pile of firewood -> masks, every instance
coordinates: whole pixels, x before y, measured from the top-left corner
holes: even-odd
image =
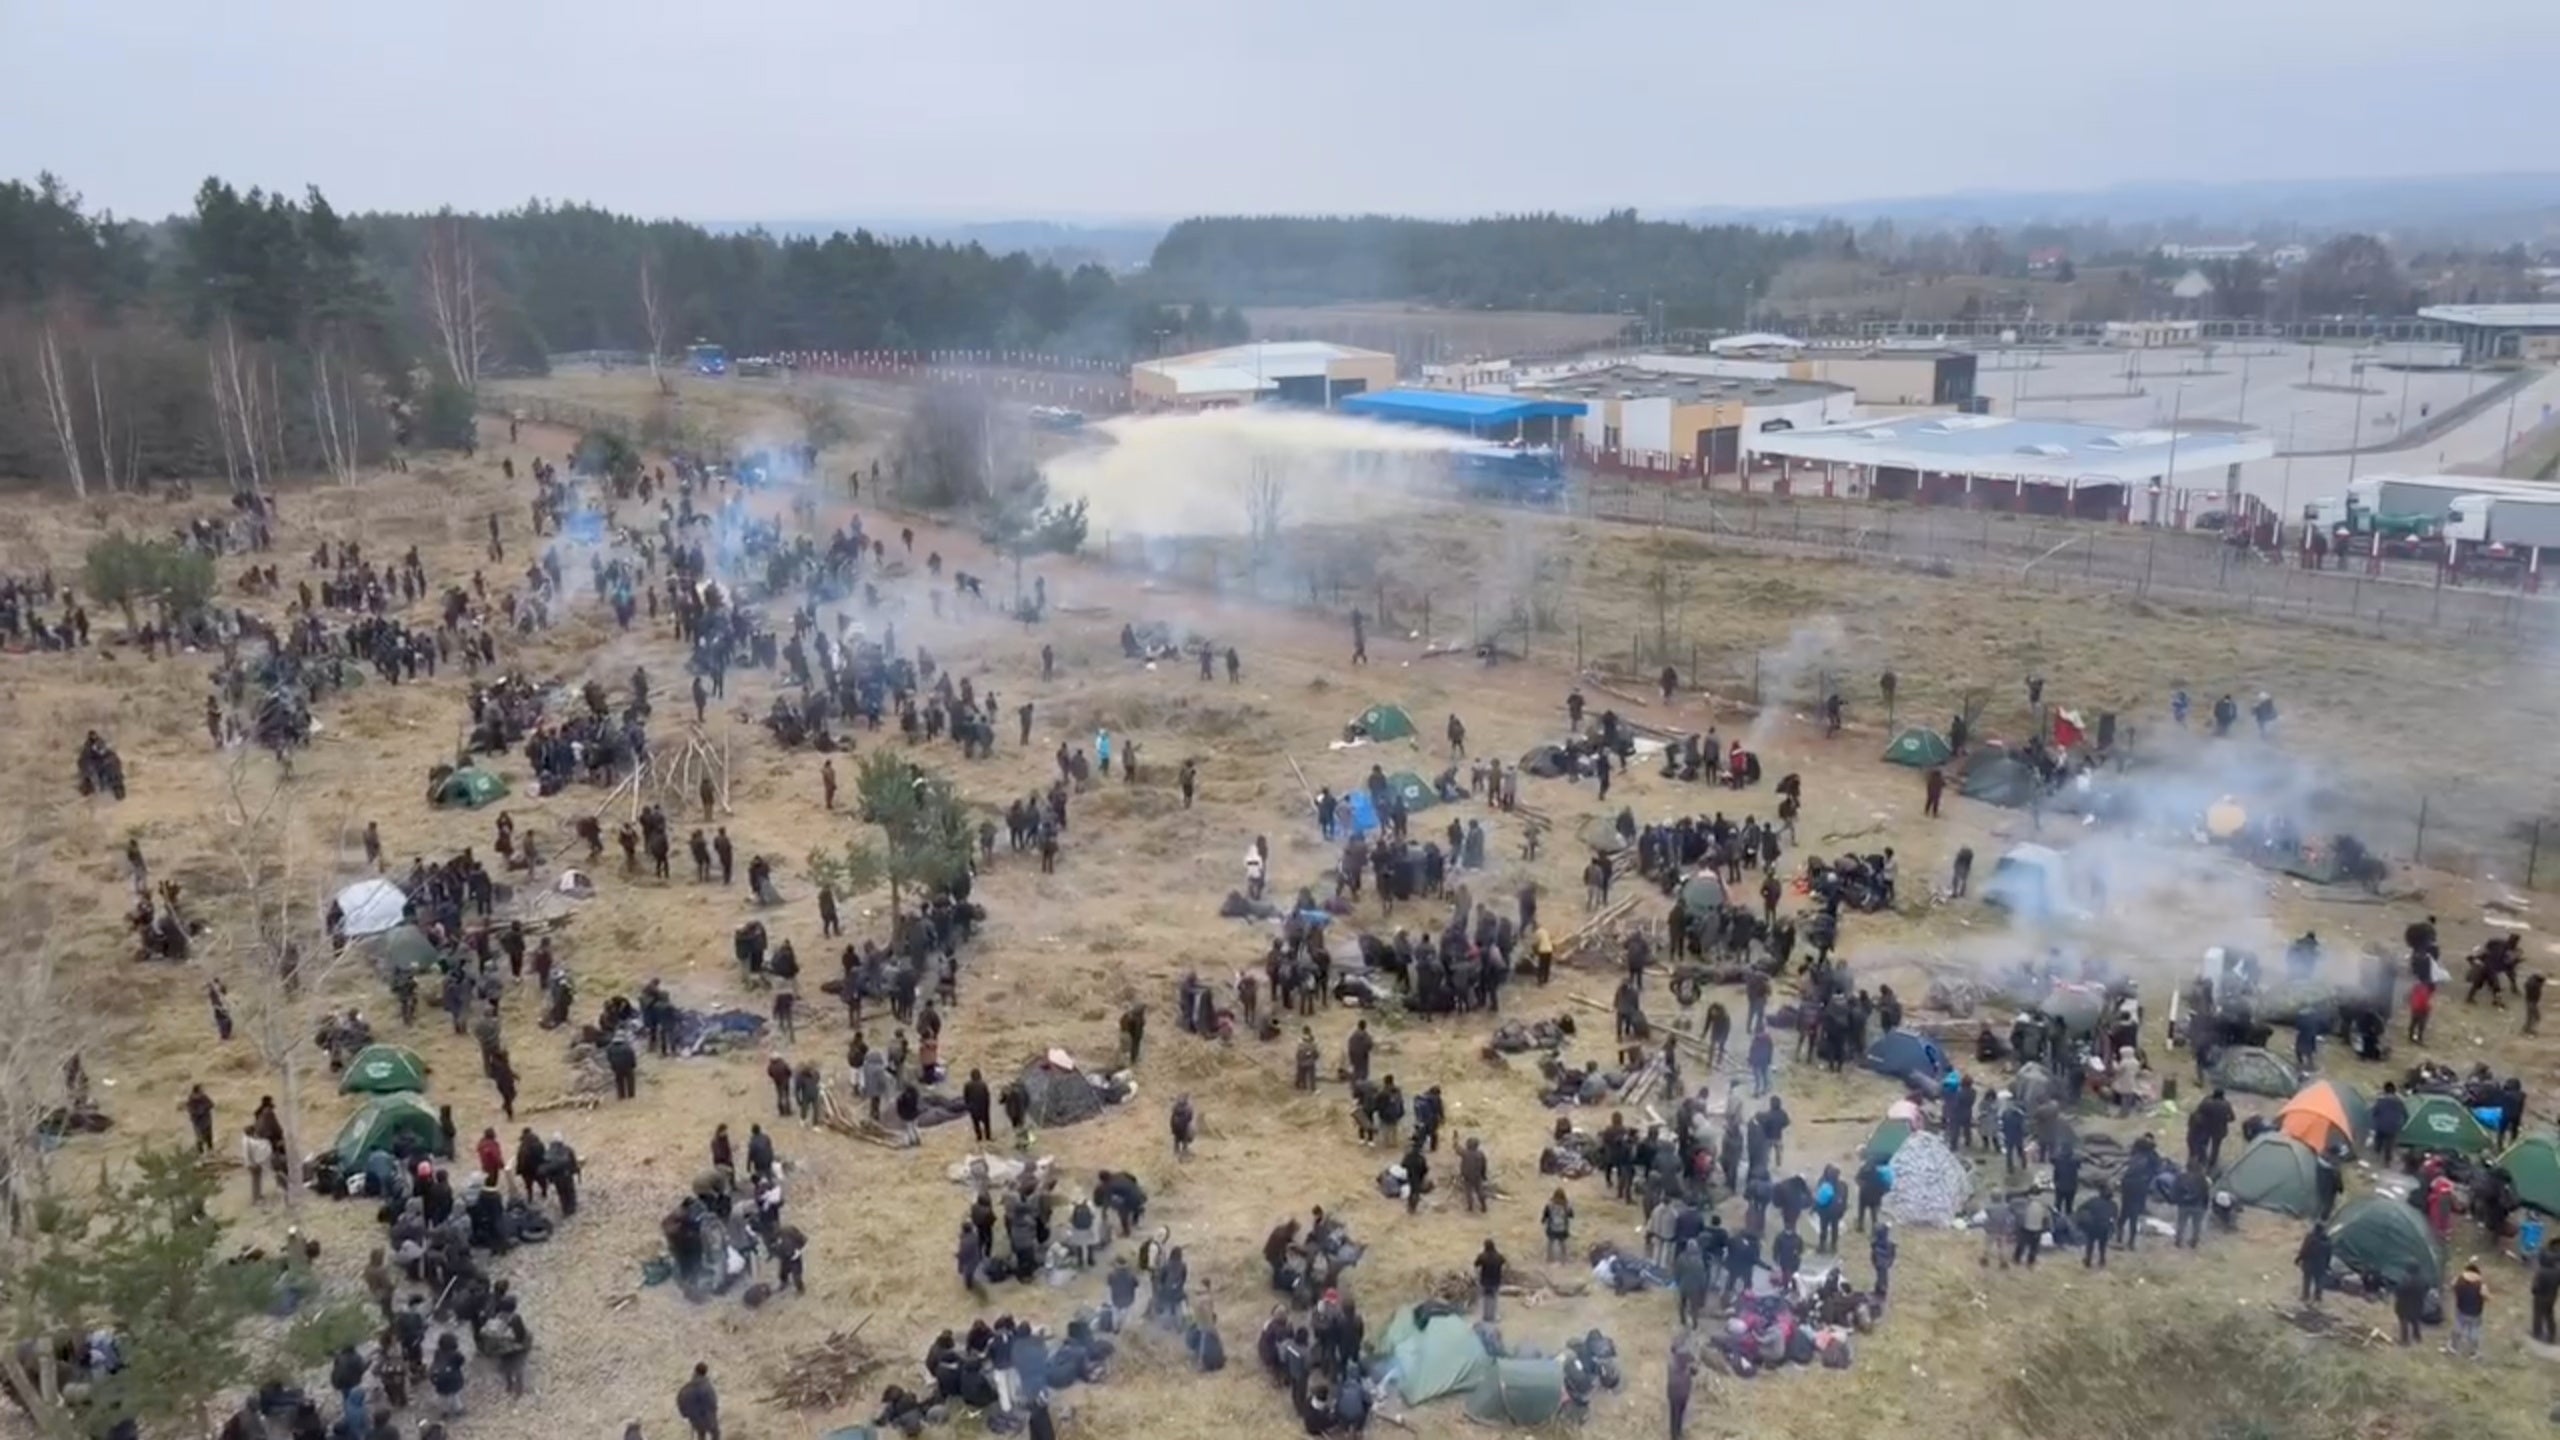
[[[869,1388],[864,1382],[887,1362],[858,1338],[868,1316],[851,1331],[833,1331],[820,1342],[790,1353],[771,1376],[767,1402],[791,1410],[831,1410],[863,1401]]]
[[[849,1088],[841,1088],[831,1078],[821,1082],[816,1121],[822,1128],[884,1148],[904,1148],[897,1133],[869,1116],[868,1107],[850,1094]]]

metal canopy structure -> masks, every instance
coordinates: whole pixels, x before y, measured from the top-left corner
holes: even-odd
[[[2273,457],[2275,445],[2257,430],[2116,430],[2101,426],[1974,415],[1937,415],[1899,418],[1756,436],[1757,451],[1803,461],[2045,485],[2144,484],[2198,472],[2224,472],[2230,466]]]
[[[1399,389],[1346,397],[1335,408],[1347,415],[1475,433],[1502,429],[1537,420],[1570,420],[1588,412],[1582,402],[1463,391]]]

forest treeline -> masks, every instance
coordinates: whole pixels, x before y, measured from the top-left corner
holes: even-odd
[[[742,355],[798,349],[951,349],[1041,351],[1104,357],[1243,338],[1243,317],[1202,304],[1163,303],[1092,265],[1071,270],[975,247],[853,233],[789,239],[623,216],[590,206],[537,203],[498,215],[340,214],[316,187],[295,195],[206,180],[187,214],[147,225],[92,211],[67,183],[49,175],[0,185],[0,477],[60,481],[84,491],[221,475],[243,489],[283,473],[352,472],[398,446],[451,447],[468,441],[474,393],[484,377],[541,372],[547,354],[598,349],[672,354],[702,338]]]
[[[1147,280],[1163,293],[1196,296],[1221,304],[1306,305],[1365,300],[1390,300],[1479,309],[1534,309],[1630,314],[1669,327],[1735,324],[1752,296],[1766,296],[1779,268],[1813,250],[1815,237],[1728,225],[1695,225],[1642,219],[1630,209],[1596,219],[1527,215],[1453,221],[1390,217],[1222,217],[1185,220],[1171,228],[1154,252]]]

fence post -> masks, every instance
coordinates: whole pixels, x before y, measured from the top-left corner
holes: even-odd
[[[1424,644],[1427,648],[1432,639],[1431,624],[1432,607],[1429,592],[1426,591],[1422,598],[1421,606],[1422,610],[1421,633]]]
[[[2529,890],[2534,886],[2538,869],[2538,856],[2543,823],[2538,819],[2534,823],[2530,838],[2527,864],[2525,874],[2525,886]]]
[[[2152,529],[2146,549],[2146,562],[2140,593],[2147,596],[2152,579],[2159,532],[2156,527]]]
[[[1755,651],[1752,663],[1752,697],[1755,707],[1762,705],[1765,701],[1761,688],[1761,656]]]
[[[2423,863],[2423,846],[2429,815],[2429,798],[2422,795],[2421,808],[2417,821],[2416,836],[2413,848],[2412,865]]]

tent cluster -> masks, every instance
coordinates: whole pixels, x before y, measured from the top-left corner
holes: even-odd
[[[376,1043],[356,1053],[344,1068],[340,1082],[341,1093],[367,1097],[342,1126],[331,1148],[339,1175],[361,1174],[369,1152],[392,1151],[404,1136],[411,1154],[443,1153],[446,1141],[437,1112],[423,1100],[429,1068],[417,1053],[402,1046]]]
[[[1445,1306],[1427,1303],[1400,1308],[1370,1346],[1372,1380],[1393,1390],[1409,1407],[1455,1396],[1463,1399],[1469,1419],[1486,1424],[1531,1427],[1548,1424],[1587,1394],[1593,1383],[1615,1383],[1615,1347],[1596,1330],[1569,1344],[1567,1356],[1542,1356],[1527,1352],[1505,1353],[1499,1335]]]

